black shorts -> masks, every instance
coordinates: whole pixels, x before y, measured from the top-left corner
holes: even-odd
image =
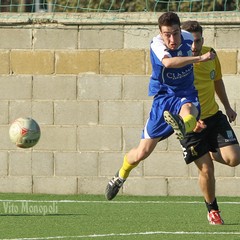
[[[226,115],[224,115],[220,110],[216,114],[210,117],[203,120],[208,127],[201,132],[197,133],[193,132],[186,134],[184,139],[180,141],[183,149],[183,154],[185,162],[188,164],[196,160],[204,155],[208,152],[216,152],[218,148],[219,148],[235,144],[239,144],[237,138],[230,124],[227,119]]]

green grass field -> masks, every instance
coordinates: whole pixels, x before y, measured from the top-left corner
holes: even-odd
[[[240,198],[220,197],[218,199],[223,218],[226,224],[222,226],[211,226],[207,223],[205,206],[201,197],[147,197],[117,196],[115,200],[109,202],[105,200],[104,196],[80,195],[46,195],[0,194],[0,239],[13,239],[11,240],[30,239],[38,240],[45,239],[70,239],[129,240],[152,240],[159,239],[170,240],[186,239],[203,240],[210,239],[227,240],[240,239]]]

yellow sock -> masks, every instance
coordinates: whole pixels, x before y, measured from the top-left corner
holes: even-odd
[[[122,167],[121,168],[119,171],[119,177],[123,179],[126,179],[129,175],[130,171],[138,165],[138,163],[137,163],[133,165],[128,163],[127,158],[127,156],[125,155]]]
[[[183,121],[185,125],[185,129],[187,133],[190,132],[192,132],[196,126],[197,122],[196,118],[192,115],[190,114],[188,115],[184,117],[183,116]]]

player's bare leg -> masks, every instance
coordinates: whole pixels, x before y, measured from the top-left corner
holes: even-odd
[[[207,215],[209,223],[213,225],[221,225],[224,223],[220,215],[220,213],[215,195],[215,185],[214,166],[209,153],[208,153],[203,156],[197,160],[195,162],[199,170],[199,185],[204,196],[206,205],[208,209],[208,215]]]
[[[224,164],[233,167],[238,166],[240,163],[240,148],[238,144],[233,144],[235,145],[226,146],[219,149],[218,148],[218,152],[212,152],[210,153],[213,160],[214,160],[222,164]]]
[[[214,171],[214,167],[213,163],[209,154],[208,153],[206,154],[197,160],[195,162],[199,170],[199,182],[200,188],[203,194],[206,201],[209,202],[213,202],[215,198],[215,182]]]
[[[134,148],[129,151],[126,155],[127,155],[127,157],[129,164],[133,164],[138,163],[143,160],[147,158],[152,152],[155,148],[160,139],[161,138],[158,138],[154,139],[142,139],[139,144],[137,148]]]

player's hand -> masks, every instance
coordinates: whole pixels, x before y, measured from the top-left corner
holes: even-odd
[[[202,62],[205,62],[211,60],[213,60],[216,56],[216,52],[214,51],[210,51],[200,56],[200,60],[198,61]]]
[[[231,108],[226,109],[226,114],[228,117],[230,123],[234,121],[235,121],[236,117],[237,117],[237,113],[230,107]]]
[[[198,119],[196,126],[193,131],[194,132],[200,133],[198,132],[200,132],[208,126],[203,122],[205,121],[199,120]]]

